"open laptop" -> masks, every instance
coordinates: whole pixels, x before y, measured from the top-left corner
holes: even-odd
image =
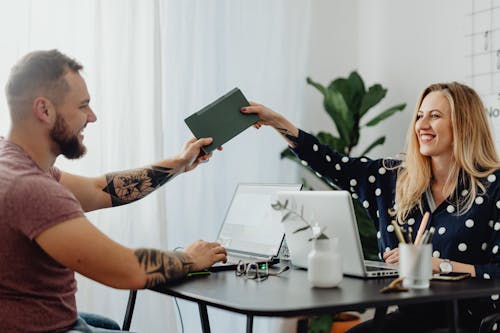
[[[216,263],[208,270],[213,271],[235,269],[239,260],[246,262],[262,262],[275,263],[284,237],[284,233],[281,223],[281,213],[274,210],[271,206],[272,201],[276,199],[276,194],[280,191],[300,191],[303,184],[239,184],[236,189],[227,211],[216,241],[220,243],[226,248],[228,256],[228,263]]]
[[[288,191],[277,193],[278,200],[283,203],[288,200],[288,207],[299,212],[303,209],[303,217],[307,220],[315,221],[321,228],[325,228],[324,232],[329,238],[338,237],[338,250],[341,254],[343,266],[343,273],[350,276],[368,278],[394,276],[398,275],[397,265],[393,265],[382,262],[364,260],[356,219],[350,194],[346,191],[312,191],[292,192]],[[312,247],[312,242],[308,241],[312,235],[311,229],[294,233],[298,229],[305,225],[299,218],[289,217],[282,224],[284,228],[291,261],[296,266],[307,268],[307,256]]]

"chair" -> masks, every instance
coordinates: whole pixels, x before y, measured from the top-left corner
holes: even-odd
[[[123,324],[122,326],[122,330],[127,331],[130,329],[136,298],[137,294],[137,290],[130,290],[127,306]]]

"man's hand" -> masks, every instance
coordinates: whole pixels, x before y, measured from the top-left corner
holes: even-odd
[[[196,168],[199,163],[207,162],[212,155],[213,154],[208,154],[202,155],[202,151],[201,148],[210,144],[214,140],[211,138],[203,138],[196,140],[196,138],[192,138],[184,144],[183,150],[178,156],[178,160],[180,163],[180,169],[185,172],[190,171]],[[222,147],[218,147],[218,150],[222,150]]]
[[[209,242],[198,240],[190,245],[185,249],[185,253],[190,257],[190,261],[192,264],[191,271],[197,271],[205,269],[211,266],[215,263],[220,261],[224,263],[227,259],[227,255],[226,250],[221,244],[214,242]]]

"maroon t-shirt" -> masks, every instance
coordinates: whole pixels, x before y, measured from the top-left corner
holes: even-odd
[[[40,233],[57,224],[84,215],[81,205],[72,193],[58,182],[62,172],[52,167],[49,172],[44,172],[22,148],[0,137],[0,330],[7,332],[56,332],[65,331],[75,323],[77,316],[75,297],[76,283],[73,271],[56,262],[41,249],[34,240]]]

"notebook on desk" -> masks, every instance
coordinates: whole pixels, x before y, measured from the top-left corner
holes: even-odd
[[[318,223],[321,228],[325,228],[324,232],[329,238],[338,237],[338,249],[342,257],[343,267],[343,273],[350,276],[368,278],[394,276],[398,275],[397,266],[381,262],[364,260],[355,214],[350,194],[346,191],[304,191],[300,192],[279,192],[277,196],[281,203],[288,200],[288,207],[298,211],[303,210],[303,216]],[[304,226],[302,221],[288,218],[283,224],[286,236],[286,240],[290,253],[290,257],[293,264],[300,267],[307,268],[307,256],[313,244],[309,241],[313,233],[310,229],[299,232],[293,232]]]
[[[272,209],[271,204],[276,195],[280,191],[298,191],[302,188],[302,184],[239,184],[236,189],[227,211],[216,241],[220,243],[226,248],[228,256],[228,263],[217,263],[208,270],[215,271],[235,269],[239,260],[246,262],[264,262],[275,263],[285,234],[280,224],[281,217],[280,213]]]

